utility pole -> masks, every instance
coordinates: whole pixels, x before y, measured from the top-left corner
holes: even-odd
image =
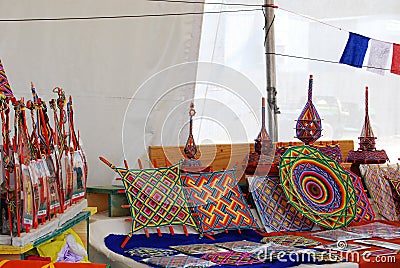
[[[268,109],[268,131],[272,141],[277,142],[278,137],[277,114],[280,114],[278,106],[277,108],[276,97],[277,93],[276,88],[276,75],[275,50],[275,45],[274,22],[275,17],[274,12],[274,0],[265,0],[264,4],[265,14],[265,33],[266,37],[265,40],[266,62],[266,83]]]

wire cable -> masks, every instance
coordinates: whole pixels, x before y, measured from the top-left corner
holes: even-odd
[[[111,19],[119,19],[142,18],[156,17],[179,16],[193,15],[214,14],[229,13],[248,12],[261,11],[261,5],[259,8],[228,10],[215,11],[193,12],[171,13],[150,14],[134,15],[127,15],[105,16],[101,16],[79,17],[71,17],[49,18],[32,18],[10,19],[0,19],[0,22],[22,22],[45,21],[60,21],[83,20],[88,20]]]
[[[155,2],[160,2],[175,3],[194,4],[213,5],[233,6],[237,6],[254,7],[259,7],[263,6],[259,4],[254,4],[236,3],[213,2],[195,1],[175,0],[148,0],[146,1]]]

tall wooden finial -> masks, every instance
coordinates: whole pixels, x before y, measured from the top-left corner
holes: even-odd
[[[184,149],[185,156],[189,159],[194,159],[197,153],[198,152],[197,147],[194,141],[192,130],[193,126],[193,121],[192,119],[196,112],[194,108],[194,104],[193,101],[190,105],[189,116],[190,116],[189,135],[189,136]]]
[[[360,146],[359,150],[366,151],[372,151],[376,150],[375,143],[376,138],[374,135],[371,125],[369,116],[368,105],[368,87],[366,87],[365,92],[365,116],[364,123],[361,134],[359,138],[360,142],[359,144]]]

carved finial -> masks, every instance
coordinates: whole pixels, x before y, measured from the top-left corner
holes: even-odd
[[[189,113],[190,118],[189,135],[188,139],[185,146],[184,151],[186,158],[190,159],[194,159],[197,153],[198,152],[197,147],[194,141],[192,130],[193,126],[193,121],[192,119],[196,112],[194,108],[194,103],[192,102],[191,101]]]

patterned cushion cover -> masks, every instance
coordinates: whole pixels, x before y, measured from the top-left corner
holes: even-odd
[[[375,215],[371,205],[365,192],[361,180],[358,176],[351,172],[347,170],[347,171],[350,175],[353,181],[354,188],[356,192],[356,203],[357,201],[356,215],[354,219],[355,222],[366,222],[373,221],[375,217]]]
[[[190,174],[183,174],[183,180],[186,186],[185,191],[189,200],[189,204],[194,214],[200,233],[208,233],[220,230],[251,228],[256,228],[258,227],[248,205],[245,201],[242,193],[237,185],[237,181],[234,170],[227,170],[227,171]]]
[[[399,174],[397,166],[390,166],[384,165],[370,164],[368,165],[360,165],[360,169],[362,172],[366,185],[379,214],[389,221],[400,221],[400,198],[397,190],[398,182],[397,184]]]
[[[281,231],[308,231],[312,229],[314,225],[314,223],[295,209],[289,202],[284,193],[278,176],[272,176],[268,177],[248,177],[251,192],[260,218],[266,230]]]
[[[165,168],[145,169],[139,170],[131,169],[115,168],[122,178],[123,184],[125,188],[128,201],[130,205],[130,209],[132,217],[132,227],[131,234],[145,227],[156,227],[170,225],[184,225],[195,227],[195,223],[192,217],[186,202],[180,177],[180,166],[179,164]]]

